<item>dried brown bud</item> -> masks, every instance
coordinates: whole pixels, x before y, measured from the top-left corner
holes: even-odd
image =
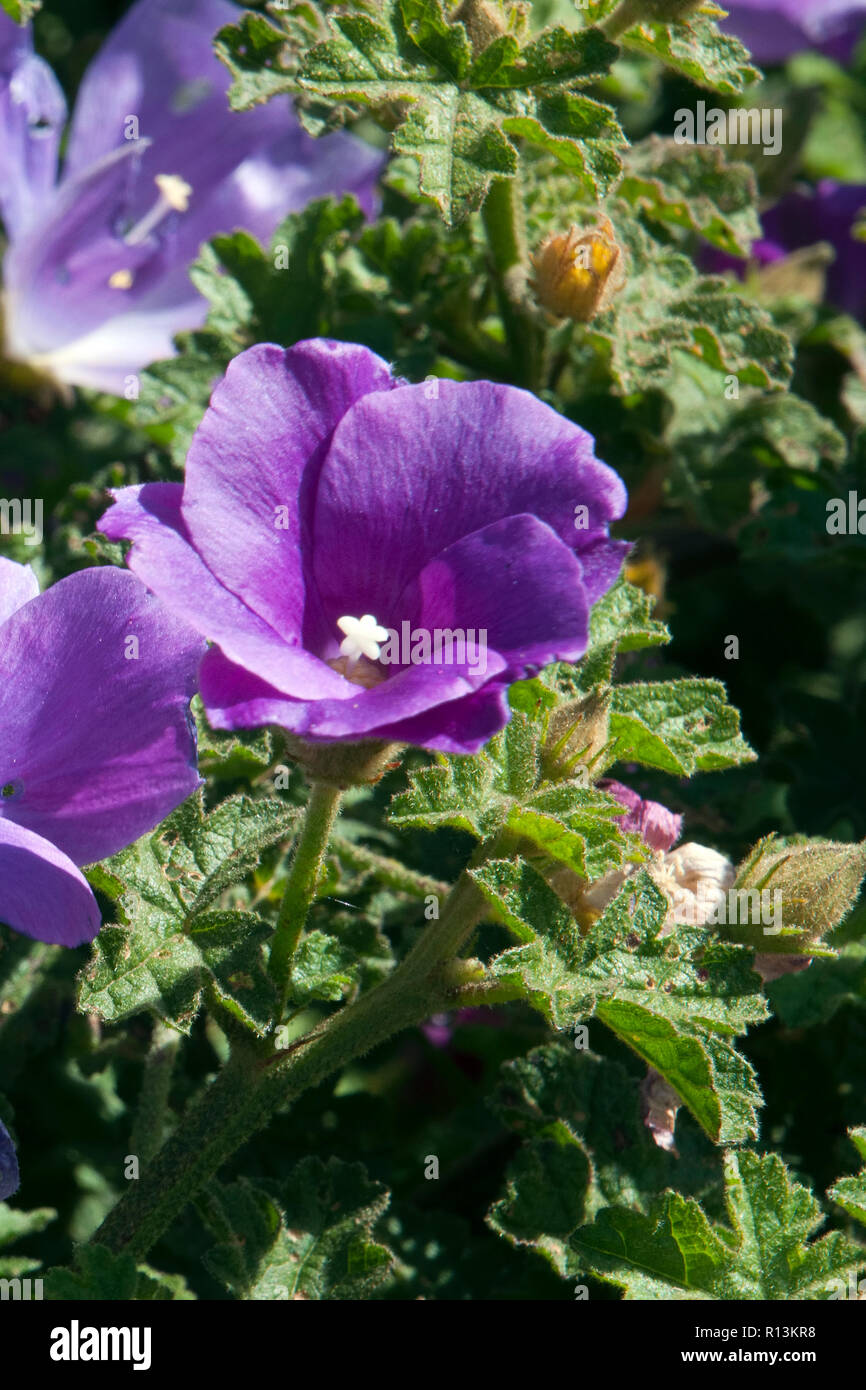
[[[624,252],[617,242],[612,224],[605,216],[594,226],[582,231],[573,225],[567,234],[556,233],[546,238],[532,258],[534,272],[532,287],[538,303],[555,318],[587,322],[608,306],[612,298],[625,284],[626,277]]]

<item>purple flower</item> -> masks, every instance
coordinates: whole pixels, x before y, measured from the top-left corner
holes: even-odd
[[[127,563],[164,602],[215,643],[201,667],[201,690],[210,721],[223,730],[275,723],[310,741],[398,740],[449,752],[474,752],[508,721],[507,685],[554,660],[577,661],[586,649],[590,606],[615,582],[626,545],[609,539],[608,524],[625,512],[626,492],[617,474],[594,458],[592,437],[523,390],[487,382],[430,381],[412,386],[391,377],[386,363],[362,346],[315,339],[285,350],[269,344],[253,347],[232,361],[190,446],[185,483],[123,488],[100,524],[107,535],[134,542]]]
[[[828,241],[834,247],[835,259],[828,268],[826,294],[829,301],[859,319],[866,317],[866,242],[854,239],[853,230],[860,214],[866,207],[866,185],[843,185],[825,178],[813,189],[793,191],[762,215],[763,237],[751,245],[751,258],[760,265],[771,264],[784,258],[790,251]],[[706,270],[716,271],[732,268],[740,274],[745,273],[746,262],[713,249],[702,252],[701,263]]]
[[[626,813],[620,818],[622,831],[640,834],[648,846],[655,850],[669,851],[680,837],[682,829],[682,816],[669,811],[662,803],[642,799],[639,794],[623,784],[612,779],[603,779],[597,785],[626,808]]]
[[[154,360],[173,354],[172,335],[202,325],[208,304],[193,288],[186,271],[204,240],[240,226],[262,239],[268,238],[284,214],[325,193],[356,191],[369,212],[380,155],[344,133],[315,142],[303,132],[286,99],[237,114],[228,107],[229,72],[212,53],[213,35],[241,13],[227,0],[138,0],[107,40],[81,82],[59,180],[58,155],[66,117],[64,96],[50,68],[33,54],[30,36],[0,11],[0,209],[9,241],[5,262],[5,353],[63,382],[122,394],[126,378]]]
[[[19,1171],[16,1153],[11,1138],[2,1122],[0,1122],[0,1201],[6,1201],[17,1189],[19,1185]]]
[[[749,49],[757,62],[767,64],[778,63],[807,48],[819,48],[839,61],[847,63],[857,39],[863,28],[866,0],[725,0],[724,6],[730,16],[721,22],[721,28],[739,37]]]
[[[130,574],[110,567],[74,573],[41,595],[31,568],[0,558],[0,920],[25,935],[71,947],[94,937],[101,922],[95,897],[78,867],[110,856],[156,825],[200,784],[195,765],[195,740],[188,709],[204,645],[187,626],[175,620]]]

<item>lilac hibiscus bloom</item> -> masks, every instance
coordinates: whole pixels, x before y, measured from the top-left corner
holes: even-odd
[[[204,646],[193,631],[166,611],[131,574],[110,567],[74,573],[41,595],[31,568],[0,558],[0,921],[27,936],[72,947],[94,937],[101,922],[96,900],[79,867],[110,856],[156,825],[201,783],[196,770],[195,739],[188,708]]]
[[[577,661],[586,649],[590,606],[615,582],[626,545],[609,539],[608,524],[625,513],[626,493],[620,477],[594,457],[592,437],[523,390],[487,382],[407,384],[392,377],[386,363],[362,346],[314,339],[285,350],[270,344],[253,347],[232,361],[191,444],[184,483],[122,488],[100,524],[107,535],[133,541],[127,563],[164,602],[215,643],[201,666],[201,691],[211,723],[224,730],[275,723],[310,741],[397,740],[444,751],[473,752],[506,724],[508,684],[554,660]]]
[[[729,13],[728,19],[721,21],[721,28],[741,38],[758,63],[770,64],[782,62],[794,54],[808,48],[819,48],[842,63],[848,61],[866,20],[866,0],[725,0],[724,7]]]
[[[16,1153],[10,1136],[4,1125],[0,1121],[0,1201],[5,1201],[16,1191],[19,1185],[19,1171]]]
[[[827,269],[826,296],[831,303],[860,319],[866,318],[866,243],[855,238],[853,234],[856,223],[866,208],[866,185],[844,185],[825,178],[814,189],[794,190],[762,215],[763,236],[751,245],[751,260],[759,265],[769,265],[781,260],[792,251],[826,242],[832,246],[836,256]],[[740,275],[745,273],[747,261],[713,249],[702,252],[701,263],[710,272],[734,268]]]
[[[63,94],[50,68],[32,52],[31,38],[0,10],[0,211],[9,242],[5,259],[4,354],[68,384],[123,393],[126,378],[156,359],[173,355],[172,335],[202,325],[208,304],[194,289],[186,273],[203,240],[241,226],[264,241],[284,214],[325,193],[355,192],[369,212],[381,156],[342,132],[315,142],[303,132],[286,98],[239,114],[228,107],[229,73],[212,52],[213,35],[241,13],[227,0],[137,0],[86,71],[77,99],[60,178],[57,161],[67,113]]]

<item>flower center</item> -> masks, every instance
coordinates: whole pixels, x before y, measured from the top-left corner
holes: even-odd
[[[158,197],[146,214],[127,232],[123,239],[127,246],[138,246],[149,237],[170,212],[185,213],[188,209],[193,188],[178,175],[159,174],[154,179],[158,192]],[[107,284],[113,289],[130,290],[134,281],[133,270],[125,268],[112,273]]]
[[[341,654],[348,658],[349,669],[362,655],[372,662],[379,659],[381,648],[380,644],[388,638],[388,630],[380,626],[373,615],[365,614],[359,619],[349,616],[340,617],[337,621],[337,626],[345,635],[340,647]]]
[[[373,664],[379,659],[382,642],[386,641],[389,635],[388,629],[381,626],[372,614],[365,614],[360,619],[347,615],[337,619],[337,627],[345,634],[340,646],[341,656],[326,663],[347,679],[367,689],[385,680],[385,673]]]
[[[14,780],[6,783],[0,787],[0,800],[5,801],[10,800],[17,795],[23,790],[23,785],[19,780]]]

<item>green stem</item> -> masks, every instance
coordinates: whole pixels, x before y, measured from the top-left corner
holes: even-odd
[[[145,1166],[159,1150],[163,1142],[173,1070],[180,1042],[179,1034],[158,1022],[154,1029],[150,1050],[145,1065],[138,1105],[130,1139],[130,1152],[137,1156],[141,1167]]]
[[[283,1009],[287,998],[291,977],[292,959],[301,937],[310,907],[315,897],[319,873],[339,809],[342,793],[338,788],[325,783],[313,782],[302,828],[296,843],[292,862],[287,879],[270,954],[269,972],[279,991]]]
[[[493,262],[499,308],[511,353],[516,383],[534,391],[542,389],[544,370],[544,332],[537,321],[527,296],[527,282],[529,261],[521,187],[519,176],[509,179],[500,179],[493,182],[483,205],[481,215]]]
[[[609,40],[615,40],[626,31],[648,18],[647,7],[643,0],[621,0],[618,5],[598,26]]]
[[[251,1043],[238,1045],[225,1069],[191,1106],[181,1127],[172,1135],[141,1179],[129,1188],[93,1237],[93,1242],[141,1259],[226,1160],[280,1108],[404,1028],[419,1023],[451,1002],[456,991],[443,970],[465,943],[486,910],[486,901],[465,872],[449,895],[439,922],[431,922],[407,957],[389,978],[334,1015],[326,1026],[286,1050],[263,1055],[261,1047]],[[494,844],[477,849],[474,863],[494,852]]]
[[[434,879],[408,869],[398,861],[378,854],[358,844],[337,838],[333,846],[334,852],[340,860],[354,868],[371,872],[385,886],[414,897],[436,896],[444,899],[450,890],[450,885],[440,880]]]

